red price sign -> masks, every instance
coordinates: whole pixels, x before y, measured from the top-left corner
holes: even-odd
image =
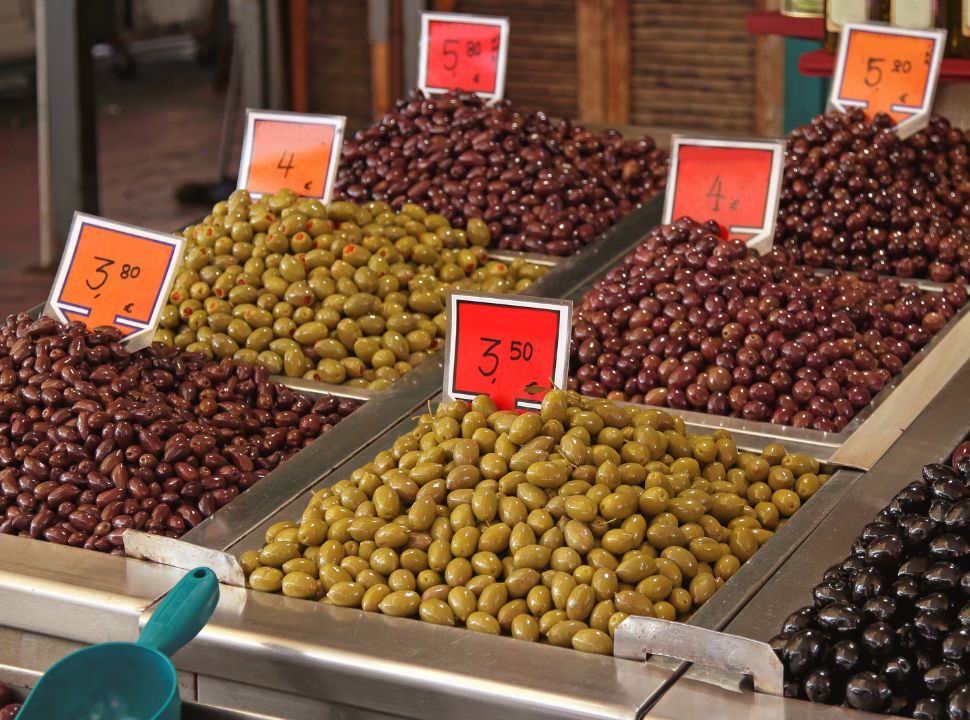
[[[488,293],[468,292],[452,292],[449,297],[449,325],[444,374],[444,396],[470,401],[478,394],[488,394],[500,409],[538,409],[546,391],[531,392],[526,388],[549,388],[551,383],[563,389],[567,380],[572,302],[561,300],[516,298]]]
[[[841,34],[838,58],[829,101],[831,106],[844,111],[854,107],[862,107],[869,118],[880,112],[888,113],[895,123],[896,132],[905,137],[919,130],[927,124],[934,97],[946,40],[946,30],[919,30],[881,25],[850,24],[845,25]]]
[[[325,203],[329,201],[336,176],[346,119],[342,116],[313,115],[284,112],[267,112],[248,110],[237,187],[248,190],[255,196],[274,193],[283,188],[288,188],[305,197],[321,199]]]
[[[184,238],[134,227],[83,214],[75,213],[66,247],[44,312],[64,322],[82,321],[90,328],[111,325],[121,330],[132,350],[150,345],[184,247]]]
[[[419,65],[418,87],[427,94],[452,90],[462,90],[475,93],[487,99],[499,99],[503,98],[507,60],[509,24],[507,18],[501,18],[445,13],[422,13],[422,38]]]
[[[668,223],[685,215],[698,221],[715,220],[725,229],[725,239],[740,239],[762,254],[770,250],[779,203],[783,166],[784,146],[779,140],[738,140],[691,138],[673,136],[663,222]]]

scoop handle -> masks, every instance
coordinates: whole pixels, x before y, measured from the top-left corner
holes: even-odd
[[[219,597],[218,579],[210,568],[199,567],[186,574],[164,598],[159,604],[141,633],[136,644],[156,649],[168,656],[172,655],[196,636],[206,624],[214,611]]]

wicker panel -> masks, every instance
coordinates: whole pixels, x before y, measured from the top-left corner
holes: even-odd
[[[308,30],[309,58],[309,108],[311,112],[344,115],[348,117],[348,130],[355,130],[372,123],[371,110],[370,50],[367,16],[367,3],[362,0],[349,2],[342,0],[312,0],[309,4],[310,21]]]
[[[520,106],[528,109],[544,111],[554,116],[573,118],[577,116],[577,77],[575,0],[459,0],[455,8],[457,12],[508,17],[510,21],[510,44],[506,96]]]
[[[632,122],[639,125],[676,127],[710,132],[725,131],[754,133],[755,97],[754,43],[745,28],[745,15],[756,8],[757,0],[631,0]]]

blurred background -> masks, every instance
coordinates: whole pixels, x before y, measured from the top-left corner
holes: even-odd
[[[522,107],[591,123],[645,128],[663,142],[665,128],[723,134],[778,135],[821,110],[824,81],[792,75],[785,83],[786,57],[819,43],[747,34],[746,15],[779,5],[771,0],[65,0],[0,0],[0,182],[5,191],[6,231],[0,239],[0,312],[16,311],[44,300],[74,209],[171,232],[203,216],[211,204],[233,188],[246,106],[347,115],[349,133],[372,122],[415,85],[419,16],[424,9],[508,16],[512,25],[506,97]]]

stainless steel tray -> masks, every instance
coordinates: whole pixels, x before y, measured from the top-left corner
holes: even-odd
[[[838,465],[866,470],[871,467],[956,372],[963,360],[962,349],[970,343],[970,302],[968,302],[903,368],[840,432],[826,432],[687,410],[660,408],[680,415],[690,427],[705,428],[722,427],[753,448],[760,449],[771,442],[780,442],[798,452],[805,452],[821,460],[829,460]],[[894,278],[903,285],[912,286],[931,292],[942,292],[943,284],[917,279]],[[932,355],[934,362],[927,367],[924,362]]]
[[[920,476],[922,465],[932,462],[946,462],[950,452],[970,428],[970,411],[965,400],[970,389],[970,363],[966,363],[955,375],[948,386],[912,423],[885,455],[864,475],[851,485],[828,515],[779,568],[758,594],[750,599],[724,628],[726,633],[765,642],[779,631],[784,620],[794,610],[811,603],[811,591],[828,567],[843,560],[858,533],[892,498],[901,488]],[[847,709],[757,694],[740,687],[739,678],[706,668],[692,666],[650,710],[646,717],[685,720],[700,720],[709,716],[709,709],[714,703],[719,709],[719,716],[729,719],[808,718],[862,720],[873,715]]]

